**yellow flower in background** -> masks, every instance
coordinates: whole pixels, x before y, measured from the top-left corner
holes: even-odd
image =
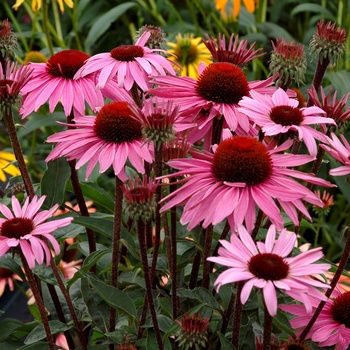
[[[17,176],[21,175],[19,169],[14,165],[10,163],[14,161],[15,161],[15,157],[13,153],[5,152],[0,151],[0,181],[5,183],[6,179],[6,173],[12,176]]]
[[[228,8],[232,8],[234,17],[238,17],[238,16],[240,12],[241,4],[241,0],[215,0],[216,8],[218,10],[224,15],[228,15],[227,6],[228,2],[229,4]],[[248,11],[248,12],[252,13],[255,11],[256,7],[258,4],[259,0],[243,0],[244,5]]]
[[[212,63],[210,51],[207,48],[203,43],[201,37],[193,37],[193,34],[188,33],[184,34],[179,33],[176,37],[176,43],[169,42],[167,43],[170,48],[168,52],[176,56],[169,56],[168,59],[172,60],[181,65],[183,69],[182,68],[181,75],[184,76],[188,76],[194,78],[198,78],[198,67],[201,62],[208,64]]]
[[[74,5],[73,0],[56,0],[62,13],[64,12],[64,2],[69,8],[73,8]],[[39,11],[42,5],[42,0],[32,0],[31,3],[31,7],[33,11],[34,12],[35,12]],[[13,6],[14,9],[17,10],[23,4],[25,0],[16,0],[16,2]]]
[[[23,65],[25,65],[31,62],[34,63],[46,63],[48,60],[46,56],[37,51],[30,51],[25,57],[23,61]]]

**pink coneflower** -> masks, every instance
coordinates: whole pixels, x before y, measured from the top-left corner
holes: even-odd
[[[96,164],[99,163],[99,169],[100,173],[104,172],[112,165],[115,173],[123,182],[125,178],[124,168],[127,160],[128,159],[138,172],[144,173],[144,161],[152,162],[152,156],[147,145],[142,139],[141,124],[131,117],[132,113],[127,102],[112,102],[101,108],[97,116],[87,116],[75,118],[75,124],[65,124],[73,128],[53,135],[49,136],[46,142],[57,143],[56,146],[46,159],[48,161],[62,157],[66,157],[70,160],[77,159],[76,168],[78,169],[82,166],[87,163],[86,178],[88,179]]]
[[[310,275],[325,273],[330,268],[330,264],[324,264],[314,263],[323,257],[321,248],[316,248],[292,257],[289,256],[293,249],[297,238],[295,233],[283,229],[280,233],[277,240],[275,242],[276,230],[275,226],[271,225],[267,233],[265,243],[261,242],[255,243],[246,229],[242,225],[238,225],[238,235],[232,234],[229,242],[223,240],[219,240],[223,247],[219,248],[218,257],[211,257],[207,259],[224,266],[228,266],[227,270],[219,274],[214,284],[219,287],[223,285],[240,281],[245,281],[241,294],[241,301],[244,305],[248,299],[253,287],[261,289],[264,297],[265,304],[270,315],[274,317],[277,313],[277,303],[276,288],[286,292],[293,290],[303,295],[306,300],[310,294],[317,298],[322,298],[323,294],[319,292],[316,288],[327,288],[327,285],[310,277]],[[312,307],[306,302],[306,307],[310,306],[310,312]]]
[[[334,119],[337,124],[342,124],[346,122],[350,117],[350,109],[347,105],[348,98],[350,93],[345,94],[341,99],[337,99],[337,91],[333,92],[331,86],[327,95],[326,95],[324,91],[323,87],[320,87],[320,98],[314,86],[312,85],[311,89],[308,90],[308,94],[313,104],[318,107],[325,111],[327,117]]]
[[[2,65],[0,65],[0,113],[7,113],[9,109],[17,105],[19,102],[20,95],[23,95],[23,90],[26,85],[30,80],[30,76],[33,69],[27,66],[22,66],[18,69],[18,63],[11,63],[9,60],[5,70],[4,71]]]
[[[294,177],[315,184],[328,187],[333,186],[328,182],[312,175],[288,168],[298,166],[313,160],[315,157],[304,155],[294,155],[281,153],[292,145],[291,139],[275,149],[269,149],[253,137],[235,136],[221,142],[217,147],[214,154],[192,151],[192,158],[180,159],[167,162],[170,166],[181,171],[167,176],[176,176],[187,175],[184,179],[187,183],[162,200],[168,201],[162,209],[164,211],[176,205],[185,203],[181,220],[182,224],[189,224],[189,230],[202,222],[203,228],[211,224],[217,224],[227,217],[233,230],[245,220],[247,226],[250,231],[254,227],[256,205],[262,210],[280,230],[283,226],[283,220],[279,209],[274,200],[278,201],[282,208],[295,224],[299,223],[296,208],[301,211],[307,218],[311,219],[302,201],[304,201],[322,206],[323,202],[310,190],[291,178]]]
[[[151,49],[145,46],[151,34],[152,33],[145,31],[138,39],[134,45],[125,45],[117,47],[108,53],[102,53],[95,55],[88,59],[85,65],[76,73],[75,78],[78,79],[92,73],[100,72],[97,81],[97,89],[103,88],[109,80],[116,77],[119,85],[129,91],[133,86],[135,82],[141,90],[146,91],[150,88],[149,75],[164,75],[168,74],[175,75],[176,73],[172,65],[168,59],[156,52],[166,52],[160,49]]]
[[[36,195],[31,201],[28,196],[22,208],[16,197],[12,196],[12,211],[6,206],[0,203],[0,211],[6,218],[0,218],[0,256],[4,255],[11,249],[15,248],[20,249],[27,261],[30,268],[34,268],[36,260],[41,265],[45,260],[48,265],[51,259],[51,255],[49,247],[46,241],[50,242],[57,256],[60,252],[60,248],[58,243],[55,238],[51,233],[61,227],[69,225],[73,219],[72,217],[44,222],[50,218],[57,209],[58,205],[53,206],[50,210],[39,211],[46,197],[37,198]]]
[[[180,110],[194,118],[198,116],[205,115],[205,117],[196,119],[199,131],[204,128],[210,127],[215,117],[220,118],[223,116],[228,126],[234,131],[238,129],[247,134],[251,127],[247,116],[238,111],[238,104],[244,96],[249,96],[252,90],[262,93],[272,94],[276,89],[270,86],[273,82],[273,77],[263,81],[248,82],[248,81],[242,69],[233,64],[225,62],[216,62],[206,66],[202,64],[199,67],[199,76],[198,80],[188,77],[162,76],[154,77],[154,83],[159,86],[148,91],[156,96],[173,99],[180,105]]]
[[[0,267],[0,297],[2,296],[5,291],[6,286],[8,285],[10,291],[14,291],[14,280],[18,280],[21,281],[21,278],[10,270],[2,267]]]
[[[349,314],[350,302],[350,292],[341,293],[335,289],[331,298],[328,299],[319,316],[311,328],[306,337],[306,339],[311,339],[312,341],[318,343],[319,348],[335,346],[333,350],[345,350],[349,349],[350,341],[350,318]],[[298,329],[295,335],[300,335],[304,327],[307,325],[311,318],[312,314],[306,314],[305,310],[302,305],[291,304],[289,305],[281,305],[280,308],[296,317],[289,321],[293,329]],[[310,298],[313,307],[313,311],[315,311],[319,303],[319,299]]]
[[[49,102],[50,113],[53,112],[59,101],[62,103],[65,115],[68,116],[72,113],[76,116],[83,116],[85,112],[85,100],[95,112],[96,108],[103,106],[103,99],[102,92],[95,92],[95,83],[93,75],[89,75],[75,80],[73,78],[76,72],[83,66],[85,61],[90,57],[86,54],[77,50],[64,50],[55,54],[45,63],[31,63],[27,66],[34,68],[31,80],[22,91],[25,95],[20,112],[24,118],[34,111],[36,112],[44,103]]]
[[[313,156],[317,154],[317,148],[315,139],[326,142],[326,138],[324,134],[310,126],[314,124],[335,124],[334,119],[322,117],[326,113],[320,108],[315,106],[311,107],[297,108],[299,102],[295,99],[291,99],[283,89],[279,88],[271,96],[258,94],[253,91],[251,93],[251,97],[243,97],[239,104],[241,107],[239,111],[247,115],[251,121],[261,127],[262,132],[267,136],[275,136],[287,133],[292,134],[297,133],[299,139],[303,141],[309,152]]]
[[[218,40],[206,34],[207,40],[203,40],[203,42],[208,49],[212,55],[214,62],[228,62],[236,65],[242,68],[244,66],[255,58],[262,57],[265,53],[259,53],[263,50],[260,48],[254,50],[255,42],[249,47],[248,40],[239,40],[239,36],[232,34],[228,42],[227,43],[225,35],[218,34]]]
[[[342,176],[350,174],[350,145],[346,138],[342,135],[340,135],[340,139],[332,132],[331,137],[327,137],[328,145],[322,143],[321,147],[325,149],[335,160],[343,164],[344,165],[330,170],[329,174],[333,176]]]

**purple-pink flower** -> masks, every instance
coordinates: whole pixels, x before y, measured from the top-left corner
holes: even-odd
[[[342,293],[335,289],[332,294],[331,298],[328,299],[320,314],[306,336],[306,339],[310,339],[314,342],[318,343],[319,347],[334,347],[334,350],[345,350],[349,349],[350,343],[350,319],[349,315],[350,301],[350,292],[346,292]],[[312,317],[312,314],[307,314],[302,305],[292,304],[278,306],[281,308],[281,309],[295,316],[297,316],[289,321],[297,336],[299,336]],[[319,304],[319,300],[316,298],[310,297],[312,305],[312,311],[314,312]]]
[[[132,112],[129,107],[129,102],[118,101],[110,103],[101,108],[97,116],[90,116],[78,117],[74,119],[75,124],[63,124],[71,127],[68,130],[49,136],[46,142],[58,143],[46,159],[48,161],[62,157],[67,157],[68,160],[78,160],[76,164],[77,169],[87,163],[86,178],[88,179],[97,163],[99,163],[99,172],[103,173],[111,166],[113,166],[114,172],[123,182],[126,178],[124,168],[128,159],[138,172],[144,173],[144,161],[151,163],[153,159],[146,141],[142,140],[141,124],[131,116]]]
[[[85,101],[95,111],[97,107],[103,106],[103,93],[95,91],[95,85],[94,76],[90,75],[74,80],[73,78],[78,69],[82,67],[89,56],[81,51],[75,50],[64,50],[55,54],[45,63],[30,63],[29,65],[33,70],[30,82],[23,88],[24,97],[20,111],[23,119],[34,111],[35,113],[44,103],[49,102],[50,113],[52,113],[60,101],[67,117],[72,113],[76,116],[83,116],[85,112]]]
[[[334,119],[324,117],[325,113],[321,108],[314,106],[310,107],[298,108],[298,100],[290,98],[283,89],[279,88],[271,96],[259,94],[254,91],[250,92],[251,97],[245,96],[239,103],[240,106],[239,111],[248,116],[252,123],[260,127],[263,133],[267,136],[275,136],[288,133],[295,133],[299,140],[303,140],[309,152],[313,156],[317,154],[317,147],[315,139],[325,142],[326,140],[325,136],[322,132],[318,131],[310,125],[327,124],[335,124]]]
[[[54,220],[47,222],[46,221],[53,216],[59,205],[54,205],[51,209],[40,211],[46,196],[39,198],[35,196],[33,199],[27,198],[22,207],[17,199],[14,195],[11,202],[12,206],[12,210],[0,202],[0,211],[5,218],[0,218],[0,256],[2,256],[10,250],[15,248],[20,249],[27,261],[31,269],[35,267],[35,261],[39,264],[45,263],[49,264],[51,260],[51,254],[48,242],[51,243],[53,250],[57,256],[60,252],[60,248],[56,239],[51,233],[61,227],[69,225],[73,219],[72,217]]]
[[[218,288],[226,284],[233,283],[241,281],[245,281],[241,294],[241,301],[244,305],[248,299],[253,288],[262,289],[265,305],[270,315],[274,317],[277,313],[277,303],[276,288],[285,292],[292,290],[303,295],[306,301],[305,305],[311,312],[311,306],[306,299],[311,295],[317,298],[322,298],[323,294],[319,292],[316,288],[327,288],[327,285],[310,277],[312,275],[326,273],[330,267],[330,264],[315,263],[324,256],[320,248],[313,249],[295,256],[290,256],[297,238],[295,233],[282,229],[276,241],[276,228],[272,224],[268,230],[265,242],[257,242],[256,244],[246,229],[242,225],[238,225],[238,235],[232,234],[229,242],[224,240],[220,240],[222,247],[219,248],[218,257],[210,257],[208,260],[229,268],[219,275],[215,282]]]
[[[150,88],[149,75],[164,75],[168,74],[175,75],[176,73],[170,61],[165,57],[157,53],[166,51],[158,49],[151,49],[145,46],[151,34],[149,31],[145,31],[139,38],[134,45],[125,45],[114,48],[111,52],[97,54],[88,59],[85,65],[76,72],[75,79],[78,79],[92,73],[100,72],[97,79],[97,90],[102,89],[112,78],[116,77],[119,87],[124,87],[128,92],[133,86],[135,82],[142,91],[146,91]]]
[[[180,223],[187,224],[189,230],[200,224],[205,228],[210,224],[217,224],[226,218],[234,231],[244,220],[249,231],[253,228],[258,206],[278,228],[282,229],[284,223],[281,213],[281,208],[297,226],[299,222],[297,210],[301,211],[307,218],[312,219],[302,201],[305,201],[322,207],[323,203],[314,193],[301,184],[291,178],[295,178],[322,186],[333,187],[330,183],[311,174],[307,174],[291,168],[313,161],[314,157],[306,155],[296,155],[281,153],[291,146],[292,140],[288,141],[276,148],[270,149],[253,137],[243,136],[235,136],[221,142],[218,146],[214,147],[215,153],[191,151],[192,158],[177,159],[169,161],[168,165],[180,171],[167,176],[179,177],[186,176],[181,182],[185,184],[162,200],[167,202],[162,208],[162,212],[174,206],[185,204]]]
[[[330,175],[335,176],[342,176],[350,174],[350,145],[346,138],[342,135],[340,135],[340,139],[332,132],[331,137],[327,137],[328,145],[326,143],[320,146],[325,149],[335,160],[343,164],[344,165],[330,170]]]

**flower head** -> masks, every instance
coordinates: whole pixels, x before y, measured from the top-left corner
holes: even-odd
[[[291,82],[295,82],[298,86],[304,82],[307,65],[306,56],[304,50],[304,46],[295,42],[290,42],[285,39],[281,38],[276,40],[276,45],[272,42],[273,49],[271,53],[269,68],[272,75],[279,74],[278,78],[275,82],[280,86],[289,86]]]
[[[314,129],[311,125],[324,124],[335,124],[333,119],[324,117],[325,112],[321,108],[313,106],[309,107],[298,108],[299,101],[289,98],[287,94],[281,87],[270,96],[259,94],[252,91],[250,97],[243,97],[239,104],[242,108],[239,109],[240,112],[247,115],[254,124],[258,125],[266,136],[273,136],[286,133],[292,136],[296,133],[298,139],[303,141],[311,155],[317,155],[317,148],[315,139],[325,142],[326,138],[323,133]]]
[[[200,223],[204,228],[211,224],[218,224],[227,217],[233,230],[244,221],[250,231],[254,227],[256,205],[262,210],[280,230],[283,226],[283,221],[280,209],[276,204],[275,199],[294,223],[298,225],[298,216],[295,208],[311,219],[302,201],[323,205],[322,201],[310,190],[293,180],[292,177],[328,187],[333,185],[326,181],[290,168],[296,166],[304,164],[314,159],[314,157],[305,155],[295,155],[280,153],[288,149],[292,143],[291,139],[275,149],[269,149],[255,138],[246,136],[235,136],[222,141],[214,150],[214,154],[208,152],[202,153],[191,151],[192,158],[179,159],[169,161],[167,165],[180,170],[166,177],[186,175],[184,179],[185,184],[162,200],[167,202],[162,209],[162,212],[178,204],[185,204],[180,223],[188,225],[189,230]]]
[[[312,341],[318,343],[319,348],[330,347],[334,347],[335,350],[348,350],[350,343],[350,318],[349,314],[350,304],[350,292],[345,292],[343,293],[337,290],[334,290],[331,297],[327,301],[320,314],[308,333],[305,339],[311,339]],[[303,329],[308,323],[312,315],[305,313],[305,310],[302,305],[290,304],[280,306],[281,309],[295,316],[292,320],[289,321],[293,329],[297,329],[296,335],[300,335]],[[314,313],[320,301],[314,298],[310,298],[312,305],[312,310]]]
[[[219,287],[225,284],[241,281],[245,281],[241,294],[241,301],[244,305],[248,299],[253,287],[261,289],[263,293],[265,304],[270,315],[274,317],[277,313],[277,303],[276,288],[286,292],[293,290],[303,295],[306,303],[305,305],[308,311],[311,312],[311,305],[307,299],[309,294],[321,298],[322,294],[315,288],[328,288],[327,284],[318,281],[310,277],[310,275],[324,273],[330,268],[330,264],[322,264],[316,263],[323,256],[321,248],[316,248],[292,257],[289,256],[293,249],[297,238],[295,233],[282,229],[276,241],[276,228],[272,225],[268,230],[265,242],[258,242],[256,244],[244,226],[240,225],[238,228],[238,235],[232,234],[229,242],[223,240],[219,240],[222,245],[218,252],[219,256],[207,258],[211,261],[229,268],[221,273],[214,284]]]
[[[130,107],[137,120],[141,123],[143,136],[150,141],[152,141],[156,147],[160,146],[163,142],[174,139],[176,132],[180,132],[195,126],[195,123],[188,123],[188,118],[184,118],[179,111],[179,106],[173,102],[175,101],[152,97],[144,101],[142,109],[137,108],[135,105]]]
[[[44,103],[49,102],[50,113],[53,112],[59,101],[62,103],[65,115],[69,117],[72,113],[76,116],[82,116],[85,112],[85,100],[93,110],[103,105],[103,97],[101,92],[95,92],[94,76],[90,75],[74,80],[73,78],[75,74],[84,64],[89,57],[87,54],[77,50],[64,50],[55,54],[45,63],[30,63],[28,66],[33,68],[32,78],[23,91],[25,95],[20,112],[24,118],[34,111],[36,112]]]
[[[0,51],[3,55],[4,56],[12,56],[14,55],[14,51],[18,49],[17,36],[12,32],[11,27],[11,23],[7,20],[9,19],[6,19],[1,22],[0,23]]]
[[[188,76],[194,78],[198,78],[198,68],[200,63],[203,62],[206,64],[211,64],[211,55],[200,37],[195,37],[191,34],[188,33],[184,34],[178,33],[176,37],[176,43],[170,42],[167,43],[170,48],[169,53],[174,54],[168,58],[177,63],[182,67],[181,72],[181,76]]]
[[[73,8],[74,5],[73,0],[57,0],[57,2],[62,13],[64,12],[64,5],[65,3],[68,7]],[[36,12],[40,10],[42,5],[42,0],[32,0],[31,7],[33,12]],[[19,7],[23,4],[25,0],[16,0],[16,2],[13,6],[13,8],[17,11]]]
[[[23,61],[24,66],[25,65],[31,63],[29,62],[36,63],[45,63],[48,61],[47,57],[38,51],[31,51],[27,53]]]
[[[5,183],[6,179],[6,174],[8,174],[12,176],[17,176],[21,175],[21,174],[18,168],[13,164],[12,164],[16,159],[13,153],[6,152],[0,151],[0,181]]]
[[[149,38],[146,43],[145,46],[149,47],[151,49],[164,49],[166,45],[166,35],[164,31],[159,27],[152,25],[144,25],[137,31],[136,35],[136,39],[140,38],[145,32],[149,32],[150,34]]]
[[[104,172],[112,165],[115,173],[123,182],[125,179],[124,167],[128,158],[138,172],[144,173],[144,166],[143,161],[152,162],[152,156],[148,148],[142,140],[141,124],[131,117],[132,113],[127,102],[112,102],[101,108],[97,116],[87,116],[75,118],[75,124],[64,124],[71,127],[71,129],[52,135],[46,141],[57,144],[45,161],[48,161],[62,157],[66,157],[70,160],[77,159],[76,168],[78,169],[83,165],[87,163],[86,178],[88,179],[95,165],[99,162],[100,166],[99,169],[100,173]]]
[[[229,9],[232,9],[233,15],[234,17],[238,17],[240,13],[241,4],[241,0],[235,1],[237,0],[232,0],[232,4],[230,0],[215,0],[216,8],[217,9],[223,14],[227,12],[226,8],[229,7]],[[244,5],[248,11],[248,12],[253,13],[255,10],[257,3],[258,5],[258,0],[243,0]]]
[[[30,76],[33,68],[26,66],[21,66],[19,69],[17,63],[11,63],[9,60],[5,72],[0,64],[0,113],[4,114],[8,112],[11,108],[18,105],[25,86],[30,80]]]
[[[324,59],[328,59],[331,66],[335,66],[337,62],[340,57],[344,54],[345,48],[346,34],[346,30],[340,27],[336,27],[336,23],[328,22],[325,25],[324,20],[320,20],[317,25],[317,30],[313,36],[310,42],[310,52],[312,55],[317,57],[320,61],[322,63]]]
[[[124,199],[126,209],[130,216],[131,217],[136,220],[142,219],[145,222],[149,221],[152,217],[156,207],[156,202],[154,196],[159,183],[153,181],[147,177],[144,177],[142,180],[137,177],[133,179],[128,179],[122,186],[122,191],[124,195]]]
[[[350,109],[347,105],[348,98],[350,93],[345,94],[341,99],[337,99],[337,91],[333,92],[332,88],[331,86],[327,95],[326,95],[323,87],[320,87],[320,99],[317,92],[314,86],[312,85],[311,89],[308,90],[308,94],[313,104],[318,107],[324,110],[326,117],[331,118],[336,122],[338,127],[342,127],[350,117]]]
[[[204,318],[199,314],[183,314],[181,322],[177,320],[176,321],[181,327],[180,331],[176,340],[178,343],[179,349],[183,350],[200,349],[204,349],[207,345],[208,339],[207,330],[209,323],[209,318]]]
[[[203,130],[206,134],[210,133],[212,123],[214,118],[223,118],[232,131],[240,131],[241,133],[248,133],[251,128],[248,117],[238,111],[237,109],[239,101],[245,96],[249,96],[250,92],[254,90],[262,93],[271,94],[276,89],[270,86],[273,82],[273,78],[263,81],[248,82],[243,70],[234,64],[226,62],[216,62],[206,66],[200,64],[199,71],[200,74],[198,79],[187,77],[163,76],[154,77],[154,83],[158,86],[150,90],[153,95],[174,100],[180,107],[180,111],[192,118],[192,121],[197,123],[197,128],[192,132],[196,135],[190,139],[193,144],[203,136]]]
[[[228,62],[236,65],[242,68],[249,62],[256,58],[260,57],[264,55],[264,53],[260,53],[261,48],[254,50],[255,42],[248,48],[248,40],[243,40],[239,41],[239,36],[232,34],[227,44],[225,35],[219,34],[218,39],[213,38],[206,34],[207,41],[203,40],[203,42],[210,52],[213,58],[213,62]]]
[[[321,197],[321,195],[320,190],[315,190],[314,192],[318,198],[320,198],[324,204],[322,208],[316,205],[315,204],[313,208],[314,210],[318,215],[326,215],[329,213],[330,209],[330,207],[334,204],[333,202],[334,200],[333,195],[332,195],[328,192],[324,190]]]
[[[74,218],[70,217],[46,222],[53,214],[57,209],[58,205],[53,206],[50,210],[39,211],[46,197],[42,195],[41,199],[35,196],[32,200],[28,196],[22,208],[17,198],[13,195],[12,200],[12,210],[0,202],[0,211],[5,218],[0,218],[0,256],[4,255],[11,249],[20,249],[27,261],[30,268],[35,268],[35,262],[42,264],[45,260],[48,265],[51,259],[51,253],[47,241],[50,242],[57,256],[60,252],[60,248],[58,243],[52,233],[57,229],[69,225]]]
[[[149,75],[164,75],[167,73],[171,75],[176,75],[175,71],[168,59],[157,53],[165,51],[158,49],[151,49],[145,46],[150,37],[151,33],[146,30],[140,37],[134,45],[124,45],[115,48],[108,53],[103,53],[95,55],[88,59],[85,65],[78,70],[74,78],[77,79],[93,73],[99,72],[97,83],[97,89],[102,89],[111,79],[116,78],[120,87],[124,87],[128,92],[133,86],[135,82],[142,91],[146,91],[150,88]]]
[[[340,139],[332,132],[331,137],[327,137],[328,144],[322,144],[321,147],[325,149],[335,160],[343,164],[344,165],[330,170],[329,174],[333,176],[342,176],[350,174],[350,145],[346,138],[342,135],[340,135]]]

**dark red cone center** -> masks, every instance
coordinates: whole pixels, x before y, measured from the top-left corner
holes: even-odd
[[[264,254],[259,254],[252,257],[248,263],[248,267],[249,271],[257,277],[261,279],[274,281],[283,279],[288,276],[289,268],[288,264],[284,260],[281,256],[271,253],[262,253]]]
[[[140,46],[134,45],[124,45],[113,49],[110,53],[113,58],[118,61],[132,61],[136,58],[139,57],[143,57],[144,53],[144,49]]]
[[[284,105],[286,106],[277,106],[273,107],[270,113],[270,118],[277,124],[279,124],[285,126],[297,125],[298,126],[303,122],[304,118],[303,114],[302,113],[299,108],[295,108],[290,106]]]
[[[1,236],[18,239],[32,232],[34,228],[33,222],[31,219],[25,218],[15,218],[8,220],[3,223],[0,229],[1,231]]]
[[[345,327],[350,328],[350,292],[346,292],[339,296],[334,300],[334,303],[332,308],[332,312],[334,320],[340,323],[345,325]]]

